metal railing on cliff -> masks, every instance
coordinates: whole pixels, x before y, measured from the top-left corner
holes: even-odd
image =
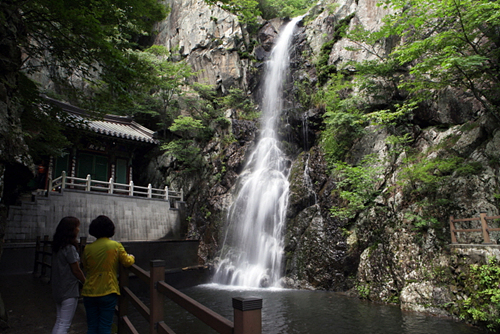
[[[183,190],[177,191],[172,191],[167,185],[163,189],[153,188],[150,183],[147,187],[134,185],[133,180],[128,184],[115,183],[112,177],[107,181],[92,180],[90,174],[85,178],[80,178],[68,176],[67,177],[66,172],[63,171],[61,176],[54,179],[49,179],[48,184],[49,191],[61,191],[65,189],[70,189],[90,192],[91,191],[117,195],[134,196],[152,199],[161,199],[166,201],[175,200],[183,202]]]

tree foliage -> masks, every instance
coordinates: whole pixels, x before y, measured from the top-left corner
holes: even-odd
[[[440,90],[452,87],[461,91],[480,102],[486,110],[500,118],[500,3],[486,0],[387,0],[379,4],[389,9],[392,14],[386,16],[380,29],[369,31],[360,26],[351,28],[346,36],[355,44],[348,50],[365,52],[372,55],[369,60],[358,62],[348,62],[343,65],[327,65],[332,46],[324,44],[323,55],[319,63],[326,71],[321,72],[329,76],[320,81],[321,91],[317,96],[317,105],[324,105],[326,111],[324,118],[325,129],[322,135],[322,144],[331,167],[339,166],[339,161],[343,160],[356,139],[362,135],[365,127],[370,124],[385,126],[389,132],[404,128],[417,108],[432,100]],[[425,197],[436,192],[442,181],[457,173],[475,173],[475,166],[463,163],[454,154],[440,159],[420,161],[405,160],[401,175],[410,194],[420,201],[419,207],[429,210],[431,206]],[[350,203],[357,203],[347,187],[340,195]],[[434,204],[443,204],[445,199],[435,198]],[[344,171],[355,167],[343,166]],[[347,179],[355,177],[344,174]],[[335,208],[332,212],[344,209]]]
[[[269,19],[277,17],[294,17],[305,14],[310,7],[317,3],[316,1],[308,0],[259,0],[259,7],[265,19]]]
[[[119,71],[128,73],[130,77],[134,77],[134,68],[129,66],[127,50],[136,49],[139,37],[150,33],[154,22],[163,19],[167,13],[167,9],[155,0],[125,0],[121,1],[99,0],[90,1],[86,0],[35,0],[31,1],[16,1],[11,5],[18,6],[27,35],[21,46],[25,55],[22,70],[30,74],[43,70],[47,70],[52,79],[57,81],[68,80],[74,83],[75,77],[84,80],[103,80],[113,86],[116,91],[124,87],[123,83],[115,81],[112,73]]]
[[[128,85],[122,94],[114,94],[105,83],[101,86],[95,86],[95,91],[101,101],[113,101],[115,112],[130,115],[139,113],[150,114],[156,121],[155,128],[159,127],[163,136],[174,119],[179,115],[180,103],[185,94],[189,92],[189,79],[195,74],[187,63],[183,60],[177,61],[177,57],[164,46],[154,45],[144,50],[131,50],[127,52],[129,63],[138,70],[135,80]]]
[[[460,318],[476,324],[486,324],[486,327],[492,332],[497,332],[500,328],[500,288],[499,284],[500,278],[500,268],[497,260],[493,257],[488,259],[488,263],[480,265],[470,265],[467,275],[461,275],[464,285],[464,289],[468,297],[464,300],[459,302],[459,310]]]
[[[368,50],[373,50],[380,60],[369,68],[374,75],[386,64],[391,64],[392,72],[384,75],[391,78],[396,90],[409,94],[407,101],[421,102],[430,98],[434,92],[447,87],[461,88],[483,104],[484,108],[496,114],[500,113],[500,28],[499,3],[486,0],[415,0],[411,1],[387,0],[383,4],[395,13],[384,17],[384,24],[379,31],[368,32],[360,28],[350,35],[362,47]],[[389,40],[399,40],[398,44],[386,57],[374,50],[383,50]]]
[[[8,82],[9,98],[8,108],[22,109],[22,116],[25,139],[29,143],[40,144],[40,138],[45,144],[39,153],[55,152],[65,142],[56,124],[62,115],[60,111],[49,112],[40,95],[42,88],[34,81],[39,77],[45,77],[52,81],[57,91],[51,93],[84,106],[83,102],[88,102],[92,99],[82,98],[83,90],[91,84],[98,84],[107,88],[115,96],[122,96],[128,94],[127,87],[134,82],[140,72],[130,60],[130,51],[139,48],[138,39],[150,32],[155,21],[163,19],[168,12],[167,8],[155,0],[124,0],[120,1],[100,0],[4,0],[0,4],[1,35],[10,37],[1,39],[0,47],[13,50],[6,58],[2,58],[2,66],[8,67],[15,80]],[[44,113],[34,106],[42,104]],[[39,150],[35,145],[31,145],[32,150]]]
[[[219,6],[223,9],[228,11],[238,16],[240,22],[247,25],[250,32],[252,32],[256,30],[258,26],[258,17],[262,14],[258,7],[259,3],[254,0],[224,0],[220,1],[216,0],[205,0],[206,4]]]

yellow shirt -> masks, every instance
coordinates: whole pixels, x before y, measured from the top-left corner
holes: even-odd
[[[121,243],[103,237],[98,239],[85,247],[82,258],[84,269],[86,273],[86,280],[83,286],[82,295],[89,297],[98,297],[108,295],[113,293],[120,294],[117,276],[119,262],[126,267],[128,267],[135,263],[135,258],[127,253]]]

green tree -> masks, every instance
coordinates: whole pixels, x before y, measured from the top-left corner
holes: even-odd
[[[179,114],[180,104],[184,96],[191,91],[190,87],[189,80],[195,74],[187,63],[183,60],[179,61],[174,60],[175,56],[166,47],[158,45],[154,45],[144,50],[128,51],[129,63],[139,70],[136,77],[136,81],[132,83],[126,88],[127,94],[122,94],[116,97],[108,90],[106,86],[97,88],[101,91],[101,97],[107,100],[114,99],[116,111],[131,115],[138,113],[150,114],[157,122],[164,136],[166,135],[168,128]]]
[[[383,27],[378,31],[371,33],[359,29],[350,36],[366,49],[382,48],[391,40],[399,40],[398,46],[371,69],[379,68],[382,63],[391,64],[393,70],[392,77],[405,80],[397,80],[397,89],[409,94],[407,101],[421,102],[430,98],[434,92],[450,86],[460,88],[469,93],[483,105],[485,109],[492,112],[498,117],[500,110],[500,36],[498,32],[500,25],[500,4],[494,1],[484,0],[415,0],[411,1],[395,0],[387,0],[383,4],[395,13],[385,17]]]
[[[363,134],[366,123],[364,116],[365,105],[360,95],[353,94],[353,88],[356,83],[352,81],[352,78],[346,78],[342,73],[332,74],[327,85],[320,90],[313,99],[318,106],[325,108],[324,121],[324,130],[321,135],[321,144],[330,167],[335,166],[336,161],[341,161],[346,155],[354,140]]]
[[[252,32],[256,30],[258,26],[258,17],[262,14],[258,7],[259,3],[254,0],[224,0],[220,1],[214,0],[205,0],[206,4],[219,6],[223,9],[228,11],[238,16],[240,23],[247,25],[250,32]]]
[[[307,10],[312,6],[317,3],[317,1],[307,0],[259,0],[259,6],[265,19],[269,19],[277,17],[295,17],[306,13]]]
[[[40,97],[41,89],[35,81],[36,76],[48,77],[54,83],[57,91],[50,94],[58,94],[66,99],[83,106],[92,99],[82,97],[84,87],[95,84],[103,86],[115,96],[128,95],[127,86],[134,82],[140,72],[130,59],[130,51],[139,47],[137,42],[142,35],[147,35],[151,30],[155,21],[163,19],[168,12],[168,8],[154,0],[125,0],[121,1],[99,0],[22,0],[18,1],[6,0],[0,3],[0,35],[5,37],[0,40],[0,48],[9,50],[8,54],[2,54],[1,61],[2,68],[8,68],[11,75],[8,82],[1,80],[8,90],[7,94],[1,94],[8,112],[20,109],[24,136],[31,148],[35,148],[30,142],[35,143],[41,139],[46,142],[44,151],[52,147],[56,151],[64,141],[60,136],[57,120],[61,118],[61,112],[47,112],[43,117],[51,119],[44,122],[31,122],[40,118],[40,110],[33,105],[43,105],[44,101]],[[51,106],[45,105],[46,111]],[[46,138],[57,139],[51,141]]]

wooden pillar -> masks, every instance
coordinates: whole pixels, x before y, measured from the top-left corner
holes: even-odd
[[[36,278],[38,275],[39,258],[39,254],[40,256],[42,250],[41,247],[41,237],[39,236],[38,235],[36,239],[35,254],[35,259],[33,271],[33,274]]]
[[[164,298],[163,294],[158,291],[157,286],[159,281],[164,281],[165,277],[165,260],[151,260],[150,263],[150,317],[149,321],[150,329],[149,333],[154,334],[158,333],[158,323],[163,321],[164,315]]]
[[[49,236],[47,235],[45,235],[43,241],[43,248],[41,276],[42,278],[46,276],[47,272],[47,267],[49,255],[50,246],[49,245]]]
[[[450,226],[451,238],[452,244],[456,244],[458,243],[456,237],[456,229],[454,223],[454,217],[452,216],[450,216],[449,221]]]
[[[80,237],[79,249],[78,250],[80,258],[82,259],[84,249],[86,246],[87,242],[87,238],[85,235],[84,237]]]
[[[261,317],[262,303],[262,299],[253,297],[245,298],[237,297],[232,299],[233,303],[234,315],[234,334],[262,334],[262,321]]]
[[[482,212],[480,215],[482,229],[483,237],[484,241],[482,242],[485,244],[491,244],[491,242],[489,234],[488,227],[485,217],[486,217],[486,213]]]

